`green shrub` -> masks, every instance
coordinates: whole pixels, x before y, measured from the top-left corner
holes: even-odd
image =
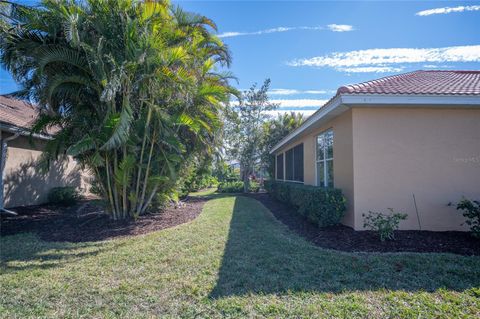
[[[218,192],[223,193],[239,193],[243,192],[243,188],[244,188],[243,182],[239,181],[232,181],[230,182],[223,182],[218,185]]]
[[[249,190],[251,192],[255,192],[255,193],[259,192],[260,188],[260,184],[256,181],[250,181]]]
[[[179,192],[182,196],[180,197],[184,197],[191,192],[195,192],[204,189],[212,187],[217,187],[219,183],[216,177],[206,174],[200,175],[202,174],[195,174],[193,173],[184,177],[180,180],[178,188]]]
[[[362,214],[364,217],[364,227],[378,233],[382,242],[387,239],[394,240],[394,231],[399,228],[399,224],[401,220],[406,220],[409,215],[402,213],[395,213],[392,208],[388,208],[392,214],[387,215],[380,213],[369,211],[369,215]]]
[[[68,186],[66,187],[56,187],[51,189],[48,194],[48,199],[49,203],[64,205],[72,205],[82,198],[82,197],[79,193],[76,188]]]
[[[469,225],[472,235],[480,239],[480,201],[473,200],[473,201],[464,198],[458,203],[456,208],[463,211],[463,215],[466,219],[466,224]]]
[[[275,181],[271,180],[264,181],[265,189],[276,199],[292,206],[297,210],[295,211],[320,227],[330,226],[338,224],[344,215],[346,208],[346,200],[339,189],[310,186],[301,184]]]
[[[241,181],[235,180],[237,181],[230,181],[222,182],[218,184],[218,192],[223,193],[240,193],[244,192],[244,183]],[[249,187],[249,192],[258,192],[260,188],[260,184],[259,183],[255,181],[251,181]]]

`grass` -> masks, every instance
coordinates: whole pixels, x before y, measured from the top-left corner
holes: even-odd
[[[165,318],[265,317],[374,318],[431,318],[480,317],[480,257],[468,257],[446,254],[366,254],[342,253],[317,248],[291,232],[274,218],[269,211],[255,200],[239,196],[213,196],[198,218],[190,223],[146,235],[103,242],[78,244],[45,242],[30,234],[1,237],[0,318],[59,317],[65,318],[90,317],[112,318],[117,317],[141,318],[161,316]]]

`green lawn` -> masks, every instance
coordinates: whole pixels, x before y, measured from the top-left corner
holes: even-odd
[[[216,196],[205,205],[203,213],[195,220],[187,224],[138,237],[119,239],[105,242],[76,244],[43,242],[31,234],[1,237],[0,317],[48,317],[123,317],[134,318],[162,316],[191,318],[234,317],[304,317],[433,318],[480,317],[480,257],[465,257],[448,254],[370,254],[344,253],[319,249],[289,231],[255,200],[239,196]]]

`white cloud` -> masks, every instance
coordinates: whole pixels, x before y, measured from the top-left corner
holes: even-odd
[[[433,69],[446,68],[453,68],[453,66],[449,65],[440,65],[430,64],[426,64],[422,66],[425,68]]]
[[[336,90],[305,90],[307,91],[303,91],[302,93],[311,94],[329,94],[336,93]]]
[[[271,95],[292,95],[299,94],[300,92],[299,90],[291,89],[271,89],[268,93]]]
[[[270,99],[269,101],[278,105],[281,110],[287,110],[287,111],[295,109],[302,109],[306,110],[317,109],[325,104],[329,100],[325,99]],[[230,105],[234,105],[235,106],[239,104],[238,100],[230,101]]]
[[[339,71],[350,73],[379,73],[396,72],[400,72],[405,68],[401,67],[397,67],[379,66],[378,67],[374,66],[369,66],[365,67],[360,67],[340,68],[336,69]]]
[[[475,11],[480,11],[480,5],[474,5],[470,6],[465,6],[449,7],[435,8],[417,12],[416,15],[421,16],[426,16],[438,14],[446,14],[454,12]]]
[[[252,35],[260,35],[265,34],[285,32],[297,30],[314,30],[312,31],[326,30],[327,29],[331,31],[338,32],[352,31],[354,26],[346,25],[331,24],[326,27],[320,26],[309,26],[287,27],[282,27],[284,26],[279,27],[249,32],[235,32],[237,31],[226,32],[219,34],[218,37],[223,38],[243,36]]]
[[[306,90],[288,89],[284,89],[279,88],[275,89],[272,89],[268,92],[270,96],[271,95],[289,95],[308,94],[328,94],[335,93],[335,91],[329,90]]]
[[[348,25],[331,24],[327,25],[328,29],[334,32],[345,32],[352,31],[354,30],[353,26],[349,25]]]
[[[395,72],[395,69],[404,68],[398,64],[413,63],[431,63],[462,62],[480,62],[480,45],[469,45],[465,46],[457,46],[438,48],[400,48],[378,49],[372,49],[343,52],[336,52],[326,55],[305,59],[299,59],[287,62],[287,65],[294,66],[331,67],[340,71],[355,72],[355,67],[357,72]],[[391,71],[386,68],[393,68]]]
[[[233,32],[226,32],[224,33],[223,33],[217,36],[221,38],[232,37],[246,35],[249,33]]]
[[[313,114],[317,110],[275,110],[271,111],[266,111],[265,113],[275,117],[281,114],[293,112],[297,113],[301,113],[306,117],[307,117]]]
[[[313,107],[320,107],[324,105],[328,100],[322,99],[271,99],[270,102],[274,103],[279,104],[280,107],[298,108]]]
[[[302,29],[313,30],[320,30],[323,28],[319,27],[278,27],[274,28],[267,29],[251,32],[226,32],[218,35],[218,37],[222,38],[233,37],[251,35],[258,35],[274,33],[285,32],[289,31]]]
[[[323,99],[271,99],[270,102],[278,104],[278,108],[274,110],[268,111],[263,112],[265,113],[274,116],[281,114],[293,112],[305,114],[303,115],[308,116],[312,114],[325,104],[329,100]],[[238,101],[230,101],[230,105],[234,106],[238,105]]]

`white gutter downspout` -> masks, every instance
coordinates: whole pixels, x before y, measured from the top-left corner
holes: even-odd
[[[0,158],[0,213],[5,213],[13,215],[17,215],[17,213],[13,212],[4,208],[4,171],[6,162],[8,145],[7,142],[8,142],[17,138],[21,134],[17,133],[13,133],[13,135],[6,138],[2,138],[2,131],[0,130],[1,151]]]

